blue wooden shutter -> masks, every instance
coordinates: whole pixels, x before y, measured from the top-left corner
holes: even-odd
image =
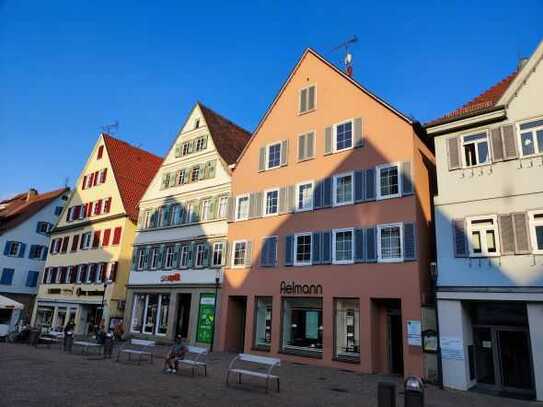
[[[404,252],[403,256],[404,260],[416,260],[416,244],[415,223],[405,223],[403,226],[403,242]]]
[[[48,247],[46,246],[42,246],[42,249],[41,260],[45,261],[47,259],[48,251]]]
[[[365,234],[366,260],[369,262],[377,262],[377,238],[376,227],[374,226],[365,229]]]
[[[360,171],[356,171],[354,174],[355,190],[355,199],[354,197],[355,202],[360,202],[364,200],[364,189],[365,181],[364,172],[365,171],[361,170]]]
[[[454,253],[455,257],[468,257],[468,247],[467,242],[468,242],[465,230],[465,223],[464,219],[454,219],[452,222],[453,231],[453,235]]]
[[[401,163],[401,175],[402,195],[408,195],[413,194],[413,189],[412,176],[411,165],[410,161],[405,161]]]
[[[324,208],[333,206],[332,205],[332,178],[330,177],[323,180],[323,192],[322,207]]]
[[[321,233],[319,232],[313,232],[312,237],[312,264],[320,264],[321,262]]]
[[[294,237],[293,235],[289,235],[285,237],[285,259],[284,264],[287,266],[292,266],[293,264],[293,258],[294,246],[293,248],[294,241]]]
[[[269,264],[269,252],[270,238],[266,238],[262,240],[262,245],[260,257],[260,265],[265,267],[270,265]]]
[[[322,245],[321,254],[321,260],[322,264],[330,264],[332,260],[331,231],[324,231],[321,235],[321,241]]]
[[[18,256],[19,258],[23,258],[24,256],[26,245],[27,244],[21,243],[20,244],[20,248]]]
[[[322,200],[323,182],[319,180],[315,182],[315,186],[313,192],[313,205],[314,209],[320,209],[322,206]]]
[[[366,201],[375,200],[376,196],[376,187],[375,174],[375,170],[374,168],[370,168],[365,171],[365,194],[364,198]]]
[[[365,261],[364,233],[364,229],[355,229],[355,257],[354,255],[355,262],[360,263]]]
[[[10,246],[12,242],[10,241],[6,241],[5,247],[4,250],[4,254],[6,257],[9,253]]]

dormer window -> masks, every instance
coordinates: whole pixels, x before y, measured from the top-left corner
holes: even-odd
[[[314,85],[306,87],[300,90],[299,97],[300,97],[299,104],[299,113],[304,113],[309,112],[315,109],[316,101],[316,89]]]
[[[99,146],[97,154],[97,159],[101,159],[103,155],[103,150],[104,146],[102,145],[100,146]]]
[[[200,119],[196,119],[194,123],[194,129],[198,129],[200,126]]]

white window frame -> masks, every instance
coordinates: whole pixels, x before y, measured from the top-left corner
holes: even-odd
[[[383,164],[376,166],[377,179],[376,180],[377,199],[380,200],[388,199],[397,198],[401,196],[402,187],[402,181],[401,166],[399,162],[392,163]],[[391,168],[396,166],[398,174],[398,193],[394,194],[387,195],[383,195],[381,189],[381,181],[380,183],[381,175],[381,170]]]
[[[195,142],[194,151],[195,152],[200,152],[204,150],[205,140],[205,136],[201,136],[201,137],[196,138]],[[201,144],[201,148],[198,148],[200,144]]]
[[[195,246],[195,251],[193,265],[194,268],[202,268],[205,266],[203,265],[205,250],[205,243],[197,243]],[[201,262],[199,265],[198,262],[199,256],[201,256]]]
[[[313,83],[299,89],[298,94],[298,115],[301,115],[315,111],[317,108],[317,87],[315,83]],[[307,109],[304,111],[301,110],[301,108],[302,102],[301,104],[302,99],[301,95],[303,90],[307,90],[312,87],[314,87],[314,105],[312,109]],[[307,106],[309,91],[305,94],[307,95],[306,106]]]
[[[13,241],[10,242],[10,243],[8,255],[6,256],[11,257],[18,257],[20,254],[21,249],[22,245],[21,242]],[[13,247],[16,247],[16,253],[14,254],[11,253]]]
[[[491,150],[490,139],[489,134],[487,130],[482,130],[480,131],[474,131],[461,135],[461,159],[462,157],[463,168],[474,168],[488,165],[492,164]],[[468,142],[464,141],[465,137],[480,135],[484,134],[486,136],[486,140],[488,152],[488,160],[484,163],[480,163],[479,154],[478,147],[477,149],[477,144],[481,143],[484,141]],[[464,148],[466,144],[472,144],[474,143],[476,144],[475,151],[477,161],[477,165],[467,165]]]
[[[240,221],[247,220],[249,215],[249,209],[250,201],[249,194],[241,194],[243,195],[239,195],[236,197],[235,216],[235,221]],[[246,198],[247,198],[247,215],[244,217],[238,217],[240,200]]]
[[[333,146],[332,150],[334,153],[338,152],[347,151],[353,149],[354,147],[355,140],[354,139],[354,118],[350,118],[337,123],[333,124],[332,129],[332,140]],[[337,149],[337,130],[338,126],[351,122],[351,146],[340,149]]]
[[[223,196],[219,198],[217,212],[217,217],[219,218],[223,218],[227,217],[228,207],[228,196]]]
[[[475,216],[466,218],[467,228],[467,234],[469,253],[469,257],[495,257],[500,256],[500,239],[498,227],[497,216],[495,215],[488,215],[486,216]],[[489,253],[487,248],[486,237],[481,233],[480,237],[481,239],[481,253],[474,253],[473,250],[472,232],[475,231],[485,232],[488,230],[494,230],[494,237],[496,248],[496,253]],[[491,219],[493,222],[493,227],[473,228],[472,225],[472,221]]]
[[[173,267],[174,247],[173,245],[167,245],[165,249],[164,260],[164,269],[172,269]],[[170,263],[168,266],[168,262]]]
[[[282,145],[282,141],[278,141],[266,145],[265,150],[266,154],[265,155],[265,170],[270,170],[274,169],[282,167],[281,166],[282,158],[283,154]],[[269,160],[270,148],[279,145],[279,162],[277,166],[270,167],[269,164]]]
[[[337,229],[333,229],[332,234],[332,264],[354,264],[355,248],[354,228],[339,228]],[[351,232],[351,260],[336,260],[336,234],[342,232]]]
[[[210,216],[211,199],[206,199],[202,201],[201,206],[200,220],[202,221],[206,221],[209,220]]]
[[[188,268],[188,261],[190,254],[190,246],[185,244],[181,246],[180,251],[179,264],[179,268]],[[184,257],[187,258],[185,262],[183,261]]]
[[[218,242],[214,242],[212,246],[211,258],[210,260],[211,266],[216,267],[222,266],[224,264],[225,248],[225,243],[224,241],[220,241]],[[215,255],[216,251],[220,252],[221,257],[221,261],[218,263],[215,262]]]
[[[311,232],[304,232],[302,233],[296,233],[294,236],[294,247],[293,254],[294,252],[293,265],[296,266],[310,266],[312,265],[312,261],[313,237]],[[298,261],[297,258],[298,248],[297,244],[297,240],[299,237],[303,237],[305,236],[309,236],[310,238],[310,246],[309,244],[310,250],[310,260],[308,261]]]
[[[149,269],[152,270],[156,270],[158,265],[158,258],[160,251],[160,247],[158,246],[153,246],[155,247],[151,247],[149,266]],[[156,252],[156,257],[155,255]]]
[[[185,210],[186,210],[185,222],[183,223],[193,223],[192,218],[193,218],[194,208],[194,204],[192,203],[188,203]]]
[[[146,250],[145,248],[141,248],[137,250],[139,250],[136,266],[136,270],[143,270],[145,261],[145,256]],[[141,263],[141,267],[140,265]]]
[[[279,211],[279,188],[270,188],[272,189],[265,190],[263,194],[263,207],[262,212],[264,217],[274,216],[278,215]],[[273,193],[271,192],[275,192],[277,193],[277,197],[276,212],[271,213],[267,213],[267,197],[268,193]]]
[[[379,263],[395,263],[404,261],[404,246],[403,227],[403,223],[392,223],[386,224],[377,225],[377,258]],[[400,256],[393,258],[382,258],[381,234],[382,230],[386,228],[390,228],[393,227],[399,227],[400,249]]]
[[[76,284],[80,284],[82,283],[81,278],[81,274],[83,266],[84,265],[79,265],[77,266],[76,277]]]
[[[231,263],[231,268],[245,268],[246,266],[247,258],[246,260],[247,254],[247,250],[248,240],[238,240],[234,241],[232,246]],[[240,264],[236,265],[235,263],[236,245],[239,244],[243,244],[245,245],[244,252],[243,264]]]
[[[516,124],[517,136],[517,141],[519,152],[519,156],[523,158],[527,158],[539,156],[543,155],[543,145],[541,146],[538,145],[537,136],[536,131],[543,131],[543,125],[529,129],[525,130],[521,130],[520,127],[521,125],[543,120],[543,117],[539,117],[537,118],[533,118],[528,120],[524,120]],[[534,154],[523,154],[522,150],[522,146],[521,133],[525,133],[527,132],[531,132],[533,136],[534,148]],[[539,149],[542,152],[538,152]]]
[[[333,176],[333,186],[332,184],[333,189],[332,193],[333,197],[333,207],[353,204],[354,200],[354,172],[344,172],[346,173],[338,174]],[[351,176],[351,199],[350,201],[338,203],[337,200],[337,179],[346,176]]]
[[[537,249],[537,243],[536,226],[543,226],[543,218],[535,220],[535,215],[543,215],[543,210],[536,210],[528,212],[529,220],[530,233],[532,244],[533,254],[543,254],[543,249]]]
[[[295,196],[296,204],[295,202],[296,207],[295,208],[296,212],[301,212],[313,210],[314,206],[313,198],[314,190],[314,181],[312,180],[310,181],[301,182],[297,184],[296,185],[296,198]],[[307,207],[301,208],[299,208],[299,204],[300,190],[301,186],[309,185],[310,184],[311,186],[311,203],[312,204]]]
[[[91,246],[93,238],[92,232],[86,232],[82,234],[81,238],[83,241],[84,242],[82,248],[81,246],[81,250],[88,250]],[[85,238],[88,237],[88,239]]]

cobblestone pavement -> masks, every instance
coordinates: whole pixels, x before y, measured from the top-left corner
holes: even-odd
[[[63,353],[57,348],[35,348],[25,345],[0,343],[0,407],[111,406],[214,406],[328,406],[350,406],[377,407],[376,395],[377,383],[381,381],[394,381],[399,387],[400,379],[387,376],[364,375],[328,368],[318,368],[307,365],[285,363],[278,371],[281,378],[281,393],[271,392],[266,394],[262,386],[248,379],[246,384],[226,387],[224,381],[225,369],[232,355],[214,352],[209,359],[208,377],[190,377],[190,370],[170,375],[161,372],[162,361],[157,358],[153,364],[117,363],[113,360],[99,360],[78,354]],[[426,407],[496,407],[503,406],[514,407],[543,406],[539,403],[500,398],[469,392],[442,391],[433,386],[426,386]],[[403,405],[403,399],[398,395],[398,406]]]

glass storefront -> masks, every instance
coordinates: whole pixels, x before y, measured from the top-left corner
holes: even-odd
[[[345,358],[348,359],[355,359],[359,360],[360,356],[359,329],[359,299],[335,299],[335,357],[339,359]]]
[[[322,335],[323,331],[322,312],[322,298],[283,298],[283,320],[282,351],[322,354]]]
[[[254,346],[258,349],[264,349],[268,350],[270,348],[271,340],[272,308],[272,297],[255,297],[255,341]]]
[[[135,333],[141,333],[153,335],[166,335],[168,327],[168,311],[170,299],[170,294],[154,294],[135,294],[132,312],[131,331]]]

